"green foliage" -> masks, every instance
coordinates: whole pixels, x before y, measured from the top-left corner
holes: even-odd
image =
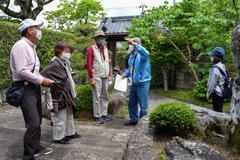
[[[155,125],[162,126],[169,128],[175,132],[177,134],[181,136],[188,136],[188,134],[189,132],[196,123],[196,118],[193,110],[185,104],[176,102],[167,102],[169,103],[164,103],[159,105],[156,109],[151,112],[149,118],[149,126]]]
[[[89,122],[94,122],[94,120],[92,119],[82,119],[74,118],[74,121],[78,121]]]
[[[205,76],[204,77],[199,83],[195,83],[196,85],[196,89],[193,90],[193,91],[197,98],[198,98],[204,101],[207,101],[206,96],[206,94],[208,90],[207,86],[208,78],[209,77]]]
[[[80,86],[76,88],[75,89],[77,93],[77,97],[79,101],[78,101],[76,105],[78,110],[80,109],[85,110],[92,110],[93,108],[93,99],[91,90],[91,86],[89,85],[84,85]]]
[[[2,21],[0,24],[0,77],[1,79],[0,84],[0,88],[6,88],[12,81],[10,69],[10,55],[11,49],[15,43],[21,39],[21,36],[19,30],[19,24],[11,23]],[[42,32],[43,36],[42,39],[38,42],[36,43],[37,47],[36,49],[40,62],[40,69],[43,69],[50,61],[55,55],[53,51],[55,45],[60,41],[66,41],[70,43],[70,42],[74,40],[74,35],[69,33],[65,33],[46,30],[42,28]]]
[[[19,25],[13,23],[1,21],[0,26],[0,77],[1,81],[0,82],[0,89],[5,88],[12,82],[10,67],[10,53],[11,49],[15,42],[16,42],[22,38],[18,29]]]
[[[93,33],[98,29],[93,27],[89,24],[78,24],[73,27],[73,29],[75,37],[74,41],[73,41],[70,43],[73,48],[75,49],[73,53],[72,52],[70,60],[71,64],[71,68],[75,71],[81,71],[80,73],[75,76],[74,75],[74,79],[79,78],[86,78],[88,74],[86,65],[87,59],[87,49],[95,43],[93,37],[92,39]]]
[[[59,9],[55,11],[48,11],[44,13],[45,17],[49,24],[47,27],[48,28],[56,30],[70,29],[73,25],[73,24],[77,22],[81,24],[87,24],[96,25],[95,23],[97,20],[102,18],[102,17],[107,14],[103,12],[103,8],[100,1],[92,0],[70,0],[72,1],[64,0],[60,0],[60,5],[57,6]]]
[[[117,51],[116,55],[117,53],[117,66],[121,67],[120,68],[120,70],[124,70],[124,65],[126,56],[129,54],[128,51]],[[113,67],[115,67],[114,65]]]
[[[163,73],[161,67],[158,63],[151,62],[151,78],[152,78],[150,82],[151,89],[163,88],[164,86],[164,80]],[[171,80],[172,78],[172,70],[169,66],[167,70],[168,82],[171,82],[169,83],[168,83],[168,87],[172,86]]]

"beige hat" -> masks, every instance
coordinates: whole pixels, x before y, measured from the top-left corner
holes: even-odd
[[[102,30],[98,30],[94,32],[94,36],[91,38],[94,38],[98,36],[102,36],[106,37],[103,31]]]

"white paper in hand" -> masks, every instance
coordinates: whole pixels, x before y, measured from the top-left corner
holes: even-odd
[[[124,92],[126,92],[127,88],[127,78],[122,79],[122,76],[118,74],[117,75],[115,81],[114,89]]]

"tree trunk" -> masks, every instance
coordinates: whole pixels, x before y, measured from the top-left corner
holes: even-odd
[[[234,149],[239,155],[240,153],[240,71],[239,73],[240,67],[240,49],[239,51],[240,44],[239,46],[240,41],[239,38],[240,34],[239,29],[240,31],[240,25],[238,25],[234,30],[232,34],[232,43],[233,59],[235,67],[238,69],[238,73],[236,78],[234,84],[232,91],[231,105],[230,106],[231,122],[228,123],[227,128],[227,143],[229,147],[230,148]]]
[[[164,91],[167,91],[168,89],[168,83],[167,70],[167,66],[164,62],[161,66],[163,74],[164,82]]]

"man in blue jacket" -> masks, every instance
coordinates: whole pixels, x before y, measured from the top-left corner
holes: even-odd
[[[132,79],[132,85],[130,89],[130,92],[128,106],[130,118],[130,120],[124,123],[125,126],[136,125],[139,119],[148,114],[147,110],[149,105],[149,92],[151,76],[151,67],[149,59],[149,53],[145,48],[141,46],[141,42],[140,38],[134,38],[130,39],[127,39],[127,43],[129,44],[129,48],[133,48],[133,52],[129,58],[128,62],[130,67],[127,70],[122,76],[122,78],[125,78],[130,76]],[[141,109],[140,111],[140,115],[139,117],[138,109],[138,105],[139,103]]]

